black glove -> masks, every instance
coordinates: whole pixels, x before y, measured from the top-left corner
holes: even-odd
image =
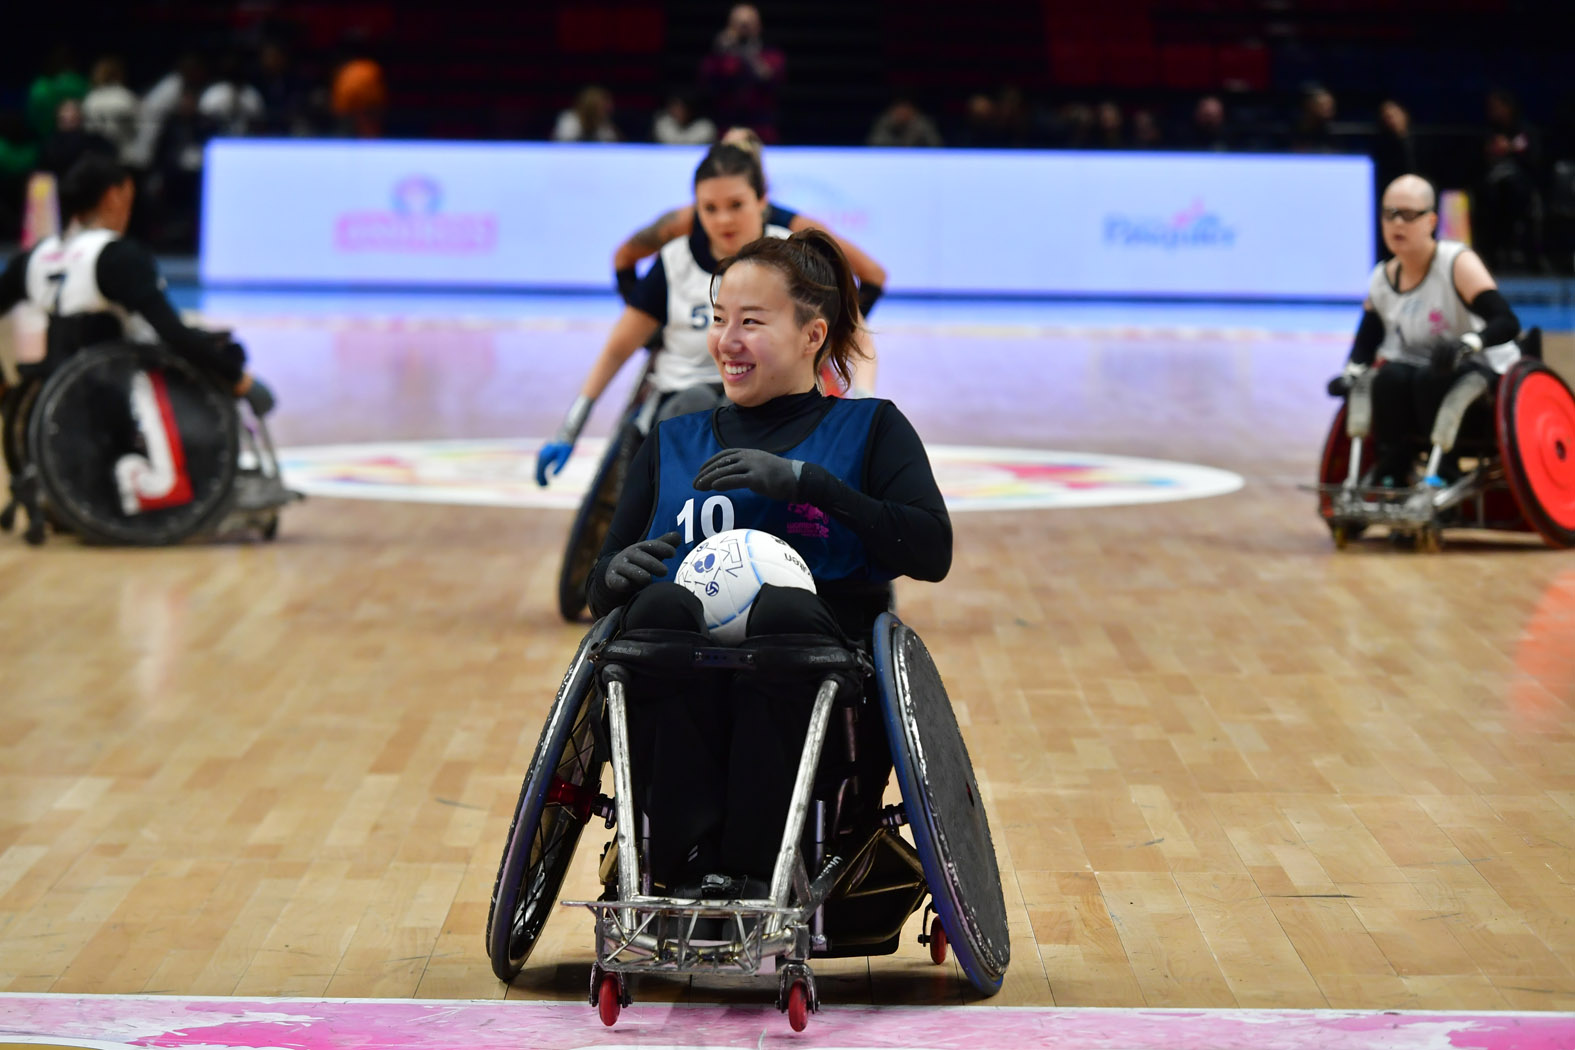
[[[626,304],[631,304],[633,295],[638,282],[638,274],[633,266],[615,270],[615,282],[619,294]]]
[[[1429,350],[1432,370],[1437,374],[1446,375],[1452,373],[1469,349],[1460,341],[1455,339],[1439,339],[1433,342]]]
[[[268,414],[275,406],[275,399],[271,389],[261,380],[253,375],[250,385],[243,397],[250,406],[254,415],[260,418]]]
[[[862,316],[866,318],[870,315],[876,302],[884,295],[884,289],[882,285],[871,281],[864,281],[859,284],[858,291],[858,299]]]
[[[668,571],[664,561],[673,557],[681,538],[679,533],[674,531],[656,539],[647,539],[626,547],[612,558],[605,573],[604,580],[609,590],[621,594],[639,590],[650,584],[655,576],[665,576]]]
[[[1348,395],[1354,383],[1354,377],[1346,373],[1342,373],[1328,381],[1327,390],[1329,396],[1336,398],[1342,398]]]
[[[695,489],[721,491],[746,488],[769,499],[787,501],[796,495],[803,462],[752,449],[738,448],[725,450],[712,457],[702,465],[692,483]]]

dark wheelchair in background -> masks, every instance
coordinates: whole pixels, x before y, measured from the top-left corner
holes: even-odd
[[[562,903],[592,912],[596,957],[590,976],[590,1002],[608,1026],[631,1001],[628,977],[634,974],[777,975],[777,1004],[798,1031],[820,1006],[810,960],[896,952],[904,924],[928,900],[919,939],[939,965],[951,947],[965,976],[985,996],[999,991],[1010,957],[1007,914],[982,795],[940,675],[918,635],[889,612],[878,617],[868,650],[808,637],[793,645],[748,643],[736,648],[619,638],[620,610],[593,625],[565,673],[525,778],[495,883],[485,939],[494,974],[512,981],[529,957],[554,906],[583,829],[594,815],[616,832],[600,858],[601,898]],[[631,673],[800,675],[815,694],[769,892],[763,899],[681,899],[658,892],[645,865],[650,839],[632,794],[625,689]],[[893,771],[900,786],[901,804],[883,805],[883,793]],[[612,795],[602,793],[604,765],[610,765]]]
[[[613,432],[571,526],[562,559],[558,581],[558,608],[563,619],[573,622],[581,618],[586,606],[587,582],[609,530],[624,484],[627,468],[654,422],[659,398],[649,380],[655,354],[649,352],[643,370]]]
[[[1429,435],[1414,435],[1416,446],[1430,449],[1416,485],[1394,488],[1376,486],[1371,475],[1377,455],[1372,442],[1372,386],[1377,369],[1369,369],[1355,381],[1344,405],[1337,412],[1323,446],[1317,486],[1319,513],[1329,528],[1336,547],[1342,549],[1376,525],[1387,526],[1392,539],[1424,551],[1440,550],[1443,530],[1461,528],[1537,533],[1552,548],[1575,547],[1575,397],[1562,379],[1541,361],[1541,332],[1532,328],[1518,340],[1523,356],[1495,381],[1479,371],[1464,375],[1447,390]],[[1440,477],[1441,465],[1453,459],[1461,464],[1458,477]]]
[[[0,516],[0,529],[13,530],[19,511],[28,517],[23,537],[33,546],[44,543],[49,525],[95,544],[165,546],[194,538],[252,531],[269,540],[276,538],[282,507],[302,497],[285,488],[266,423],[184,359],[160,345],[113,342],[84,348],[45,374],[31,370],[0,399],[0,424],[10,492]]]

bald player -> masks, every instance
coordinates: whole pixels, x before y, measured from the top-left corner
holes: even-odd
[[[1479,256],[1462,242],[1435,239],[1438,223],[1436,190],[1425,178],[1410,173],[1394,180],[1383,193],[1380,215],[1384,243],[1394,257],[1373,268],[1363,314],[1345,370],[1328,384],[1331,396],[1345,396],[1357,376],[1380,362],[1373,384],[1373,431],[1378,453],[1374,482],[1393,487],[1409,487],[1418,450],[1417,436],[1428,434],[1444,396],[1457,379],[1478,370],[1495,382],[1521,356],[1516,341],[1521,325]]]

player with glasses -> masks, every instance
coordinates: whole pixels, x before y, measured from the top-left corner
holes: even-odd
[[[1345,370],[1328,384],[1331,396],[1344,397],[1360,382],[1371,382],[1372,432],[1378,448],[1373,483],[1392,487],[1408,487],[1412,482],[1421,436],[1428,434],[1447,392],[1463,377],[1477,372],[1489,381],[1489,390],[1522,353],[1515,341],[1521,324],[1479,256],[1462,242],[1437,239],[1437,193],[1428,180],[1410,173],[1394,180],[1383,193],[1380,212],[1384,242],[1393,257],[1373,268],[1362,317]],[[1429,481],[1457,470],[1449,460],[1435,456],[1427,471]]]

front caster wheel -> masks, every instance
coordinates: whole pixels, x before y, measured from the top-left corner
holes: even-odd
[[[604,1026],[611,1027],[616,1023],[621,1011],[621,988],[617,977],[613,974],[604,974],[599,983],[597,1006],[599,1017]]]
[[[808,995],[804,981],[794,981],[789,992],[787,1006],[787,1014],[790,1025],[795,1032],[802,1032],[807,1026],[809,1009],[808,1004]]]

